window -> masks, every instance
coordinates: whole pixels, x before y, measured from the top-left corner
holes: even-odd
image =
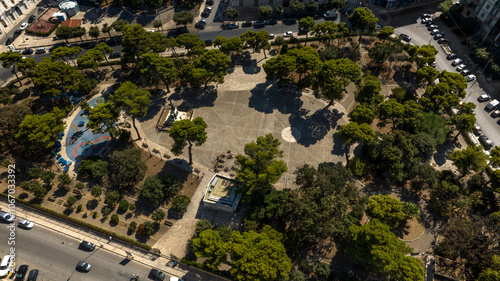
[[[8,7],[4,1],[2,1],[2,3],[4,7],[4,8],[8,9]]]
[[[15,5],[15,1],[13,0],[11,0],[11,2],[14,6]]]
[[[480,17],[483,19],[484,19],[485,15],[484,11],[483,14],[482,12]]]
[[[13,14],[10,14],[10,17],[12,21],[15,21],[15,18]]]
[[[485,9],[488,10],[489,10],[491,6],[488,4]]]
[[[5,23],[4,19],[1,19],[0,21],[4,27],[5,28],[7,28],[7,24]]]

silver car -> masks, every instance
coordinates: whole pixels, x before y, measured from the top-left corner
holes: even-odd
[[[466,65],[465,64],[461,64],[455,69],[459,72],[460,72],[466,68]]]
[[[18,227],[28,229],[32,229],[34,227],[34,223],[31,221],[25,219],[21,219],[18,224]]]
[[[81,261],[79,261],[76,268],[81,271],[88,272],[90,271],[92,266],[89,264],[85,262]]]
[[[0,219],[7,222],[13,222],[15,218],[12,214],[3,212],[0,212]]]

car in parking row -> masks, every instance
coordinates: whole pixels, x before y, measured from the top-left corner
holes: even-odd
[[[406,34],[400,34],[400,36],[404,41],[409,42],[411,41],[411,37]]]
[[[479,135],[479,140],[482,144],[486,150],[490,150],[494,145],[492,141],[487,137],[485,135],[481,135],[480,137]]]

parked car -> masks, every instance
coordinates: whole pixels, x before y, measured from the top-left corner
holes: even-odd
[[[460,72],[466,68],[466,65],[465,64],[461,64],[457,66],[456,70],[459,72]]]
[[[7,45],[9,45],[13,43],[15,39],[14,37],[9,37],[8,39],[7,37],[6,44]]]
[[[209,14],[212,10],[212,7],[205,7],[204,11],[209,12]]]
[[[0,263],[0,277],[5,277],[8,275],[12,268],[13,264],[15,260],[14,256],[13,256],[9,254],[3,257]]]
[[[209,17],[210,13],[211,12],[203,11],[201,14],[201,16],[207,18],[205,17]]]
[[[31,49],[27,47],[25,47],[25,48],[22,52],[23,55],[30,55],[34,53],[33,49]]]
[[[35,53],[36,54],[41,54],[46,53],[46,48],[44,47],[38,47],[40,48],[36,48]]]
[[[405,34],[400,34],[400,36],[404,41],[409,42],[411,41],[411,37]]]
[[[83,240],[82,240],[79,245],[79,248],[87,251],[93,251],[95,249],[95,245],[93,243]]]
[[[267,25],[273,25],[277,24],[277,21],[276,20],[271,18],[271,19],[266,20],[265,23]]]
[[[235,29],[239,28],[239,24],[237,23],[233,23],[229,25],[228,28],[229,29]]]
[[[478,100],[480,102],[488,101],[492,98],[487,94],[484,94],[480,96],[479,95]]]
[[[242,23],[241,27],[251,27],[252,26],[252,22],[250,21],[246,21]]]
[[[425,13],[421,15],[422,20],[423,19],[426,18],[430,18],[433,16],[431,14]]]
[[[207,24],[207,21],[204,19],[202,19],[195,24],[195,28],[200,29],[204,29],[206,24]]]
[[[439,41],[436,41],[440,44],[449,44],[449,41],[445,38],[443,37],[437,40]]]
[[[212,0],[207,0],[205,3],[208,5],[213,5],[214,3],[214,1]]]
[[[15,218],[12,214],[4,212],[0,212],[0,219],[6,222],[13,222]]]
[[[274,39],[275,38],[275,34],[269,34],[269,37],[270,39]]]
[[[20,29],[20,30],[24,30],[30,25],[26,22],[25,22],[21,24]]]
[[[493,146],[493,142],[486,137],[485,135],[481,135],[479,138],[479,140],[483,145],[486,150],[488,150],[492,148]]]
[[[427,19],[429,20],[424,23],[426,27],[430,27],[429,26],[434,24],[432,19]]]
[[[35,15],[31,15],[28,20],[28,23],[31,23],[35,21],[36,20],[36,16]]]
[[[150,273],[149,274],[149,278],[155,280],[164,280],[166,276],[165,275],[163,272],[155,269],[151,269]]]
[[[476,79],[476,76],[473,74],[471,74],[465,77],[467,82],[470,82]]]
[[[16,274],[15,280],[24,280],[24,279],[28,272],[29,266],[27,265],[22,265],[17,269]]]
[[[265,26],[265,22],[263,21],[257,21],[253,23],[253,27],[256,28],[260,28]]]
[[[431,35],[435,35],[441,32],[437,29],[435,29],[430,32]]]
[[[430,18],[423,18],[421,21],[422,24],[424,24],[428,22],[432,22],[432,19]]]
[[[499,115],[500,117],[500,110],[498,109],[494,110],[491,114],[491,117],[494,118],[498,117]]]
[[[482,130],[481,130],[480,126],[479,126],[476,124],[474,124],[474,134],[478,136],[482,134]]]
[[[31,270],[28,276],[27,281],[36,281],[39,273],[39,270],[38,269],[35,269]]]
[[[229,3],[229,1],[228,0],[224,0],[222,1],[223,5],[227,6]]]
[[[434,24],[430,24],[432,25],[429,25],[428,30],[431,31],[438,28],[438,26]]]
[[[434,40],[437,40],[443,37],[444,36],[440,33],[439,33],[434,36]]]
[[[92,266],[89,264],[85,262],[81,261],[79,261],[76,267],[77,270],[85,272],[89,272],[91,270]]]
[[[452,63],[451,65],[454,66],[456,66],[462,63],[462,59],[458,58],[456,58]]]
[[[292,37],[293,36],[293,32],[292,31],[288,31],[284,33],[283,36],[284,37]]]
[[[448,54],[446,58],[449,60],[455,59],[458,58],[458,55],[454,53],[449,53],[451,54]]]
[[[212,40],[206,40],[204,41],[206,46],[212,46],[213,43]]]
[[[31,221],[25,219],[21,219],[18,223],[18,227],[28,229],[32,229],[34,227],[34,223]]]
[[[14,39],[15,38],[19,37],[22,33],[24,31],[20,30],[15,30],[13,34]]]
[[[471,73],[470,70],[466,69],[465,69],[460,73],[464,76],[466,76],[470,74]]]

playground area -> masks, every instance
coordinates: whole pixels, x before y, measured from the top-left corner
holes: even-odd
[[[82,108],[73,120],[67,132],[67,136],[65,145],[67,155],[70,160],[75,162],[83,160],[90,156],[96,155],[108,144],[111,139],[110,133],[102,133],[94,134],[91,129],[87,128],[86,126],[88,122],[87,115]],[[90,107],[92,108],[97,105],[105,102],[105,98],[101,96],[93,99],[89,102]]]

